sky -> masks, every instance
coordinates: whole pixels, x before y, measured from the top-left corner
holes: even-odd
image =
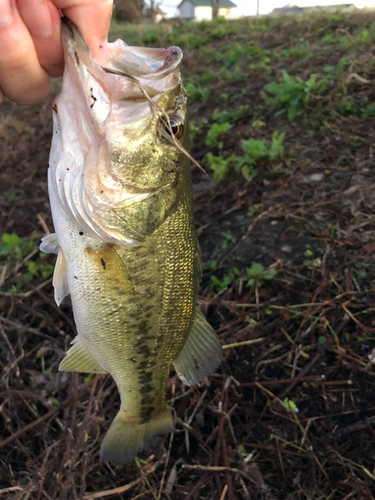
[[[277,7],[282,7],[288,4],[297,5],[301,7],[320,5],[330,5],[348,3],[352,3],[361,8],[367,6],[371,6],[375,5],[375,0],[298,0],[259,0],[260,8],[260,14],[267,14]],[[256,13],[257,0],[231,0],[237,4],[237,9],[232,11],[232,13],[238,16],[246,16],[255,15]],[[175,16],[177,11],[176,6],[179,4],[181,0],[164,0],[159,7],[170,17]]]

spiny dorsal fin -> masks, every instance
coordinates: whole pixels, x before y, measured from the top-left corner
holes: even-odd
[[[67,279],[67,265],[66,260],[61,249],[59,249],[53,277],[54,294],[55,300],[58,306],[59,306],[63,299],[68,295],[69,295],[69,291]]]
[[[215,332],[198,307],[195,319],[188,337],[185,344],[173,364],[179,377],[184,384],[191,385],[199,382],[212,373],[220,365],[222,358],[222,349],[220,341]]]
[[[87,350],[85,346],[82,343],[79,337],[76,337],[71,344],[73,344],[60,364],[59,369],[61,371],[72,371],[77,372],[103,374],[107,373],[92,356]]]

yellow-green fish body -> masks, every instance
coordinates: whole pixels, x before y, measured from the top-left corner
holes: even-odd
[[[118,41],[111,47],[111,73],[106,72],[96,64],[75,27],[70,22],[64,29],[65,69],[62,92],[54,105],[54,135],[50,158],[49,191],[56,234],[44,238],[40,249],[58,254],[54,277],[55,297],[58,304],[70,292],[78,335],[60,366],[61,370],[112,374],[120,392],[121,408],[104,439],[101,450],[102,461],[128,462],[155,433],[173,431],[173,419],[166,401],[165,390],[172,363],[184,384],[196,383],[212,372],[221,361],[221,347],[217,337],[198,308],[197,294],[201,271],[200,252],[194,228],[190,171],[188,122],[185,93],[179,77],[180,50],[175,47],[167,49],[138,49],[126,46]]]

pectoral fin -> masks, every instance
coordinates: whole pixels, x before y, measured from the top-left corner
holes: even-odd
[[[69,293],[68,285],[67,280],[67,268],[66,261],[61,249],[60,249],[58,240],[56,234],[52,233],[42,238],[40,246],[40,251],[47,253],[54,253],[58,255],[55,267],[53,278],[54,294],[55,300],[58,306],[59,306],[61,302]]]
[[[49,234],[42,238],[40,246],[40,250],[43,252],[48,253],[53,253],[58,254],[59,250],[59,245],[56,234],[52,233],[53,234]]]
[[[55,300],[58,306],[59,306],[62,301],[69,293],[67,278],[67,265],[66,260],[63,253],[61,249],[59,249],[53,277],[54,294]]]
[[[219,339],[211,326],[210,326],[202,312],[197,307],[196,316],[193,325],[185,344],[173,364],[179,377],[184,384],[191,385],[199,382],[214,371],[220,365],[222,358],[222,348]]]
[[[70,371],[88,373],[104,374],[107,373],[92,356],[87,350],[78,337],[76,337],[71,344],[73,344],[60,364],[59,369],[61,371]]]

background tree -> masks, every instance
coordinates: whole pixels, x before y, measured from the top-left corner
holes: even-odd
[[[144,0],[116,0],[115,4],[114,13],[114,17],[119,20],[132,23],[136,23],[141,22],[144,8],[145,4]]]
[[[217,18],[219,10],[219,1],[221,0],[211,0],[212,10],[212,17],[213,19]]]
[[[147,0],[146,5],[145,11],[146,17],[148,21],[153,23],[156,22],[157,8],[162,4],[162,0]]]

